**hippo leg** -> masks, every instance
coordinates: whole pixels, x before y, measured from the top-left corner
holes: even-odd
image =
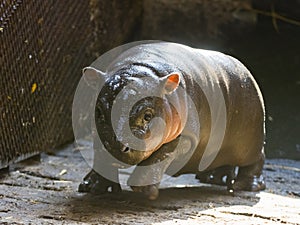
[[[266,187],[262,173],[264,162],[264,155],[263,153],[260,159],[260,160],[248,166],[242,167],[239,168],[239,171],[236,179],[233,185],[233,189],[236,190],[253,191],[257,191],[264,190]]]
[[[169,166],[174,160],[178,154],[174,151],[178,143],[179,137],[173,141],[164,145],[150,156],[149,158],[141,162],[135,169],[131,175],[127,182],[131,187],[133,191],[138,192],[143,192],[150,200],[154,200],[158,197],[159,193],[159,185],[163,175]]]
[[[100,175],[94,170],[92,169],[84,178],[82,182],[80,184],[78,188],[78,191],[81,192],[88,192],[98,194],[100,194],[108,192],[120,192],[121,190],[120,184],[118,183],[116,183],[105,178]],[[116,168],[112,168],[113,170],[116,169],[116,175],[118,175],[118,171]]]

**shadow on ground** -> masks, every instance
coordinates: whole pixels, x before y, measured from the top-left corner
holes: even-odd
[[[289,224],[297,224],[300,219],[299,209],[300,205],[300,162],[291,160],[267,160],[264,172],[268,187],[266,191],[258,193],[244,192],[238,192],[234,197],[227,194],[226,187],[202,184],[198,183],[194,175],[185,175],[165,180],[162,184],[159,198],[155,201],[148,200],[140,193],[132,193],[127,186],[121,194],[110,193],[102,195],[95,195],[78,193],[77,188],[83,177],[90,169],[78,150],[71,145],[53,155],[43,154],[40,160],[37,158],[14,165],[10,170],[2,173],[0,181],[0,221],[9,224],[43,224],[141,224],[172,224],[177,223],[182,224],[186,223],[193,224],[203,223],[208,224],[222,224],[226,221],[235,224],[245,223],[266,224],[282,223]]]

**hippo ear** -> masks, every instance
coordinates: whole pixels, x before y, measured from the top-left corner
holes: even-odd
[[[87,84],[93,88],[97,89],[98,86],[102,84],[105,80],[105,73],[92,67],[86,67],[82,70],[84,78],[84,79]]]
[[[180,77],[179,73],[175,72],[173,73],[172,73],[162,78],[161,77],[163,84],[163,86],[166,94],[170,94],[176,90],[179,85],[180,81]]]

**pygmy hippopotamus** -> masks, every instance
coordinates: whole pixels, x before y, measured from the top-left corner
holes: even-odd
[[[118,180],[118,169],[128,166],[137,165],[127,182],[134,191],[142,192],[150,199],[156,199],[159,192],[159,183],[165,173],[175,176],[190,173],[196,174],[196,178],[201,182],[225,185],[231,193],[236,190],[257,191],[265,189],[265,185],[262,173],[264,161],[265,113],[262,95],[256,82],[246,67],[237,59],[219,52],[192,48],[184,45],[166,42],[153,43],[137,45],[123,52],[111,62],[106,71],[101,71],[92,67],[87,67],[82,71],[89,81],[99,79],[103,82],[103,86],[98,95],[95,110],[95,124],[100,143],[94,143],[95,156],[93,169],[84,179],[79,188],[79,192],[91,192],[98,193],[121,190]],[[104,176],[100,167],[104,167],[115,179]],[[117,162],[110,162],[104,155],[108,153]]]

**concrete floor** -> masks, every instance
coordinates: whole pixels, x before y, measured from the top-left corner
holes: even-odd
[[[168,179],[163,182],[159,198],[154,201],[146,200],[143,195],[131,192],[128,187],[122,187],[126,190],[118,194],[93,195],[78,193],[77,188],[84,175],[89,171],[89,167],[79,152],[70,145],[54,154],[42,154],[40,159],[31,159],[10,167],[9,171],[2,171],[0,182],[0,224],[176,224],[242,224],[300,224],[300,162],[291,160],[267,160],[264,172],[268,188],[263,192],[257,193],[243,192],[237,193],[234,197],[227,195],[225,187],[199,184],[192,174]],[[121,181],[126,175],[121,174]]]

